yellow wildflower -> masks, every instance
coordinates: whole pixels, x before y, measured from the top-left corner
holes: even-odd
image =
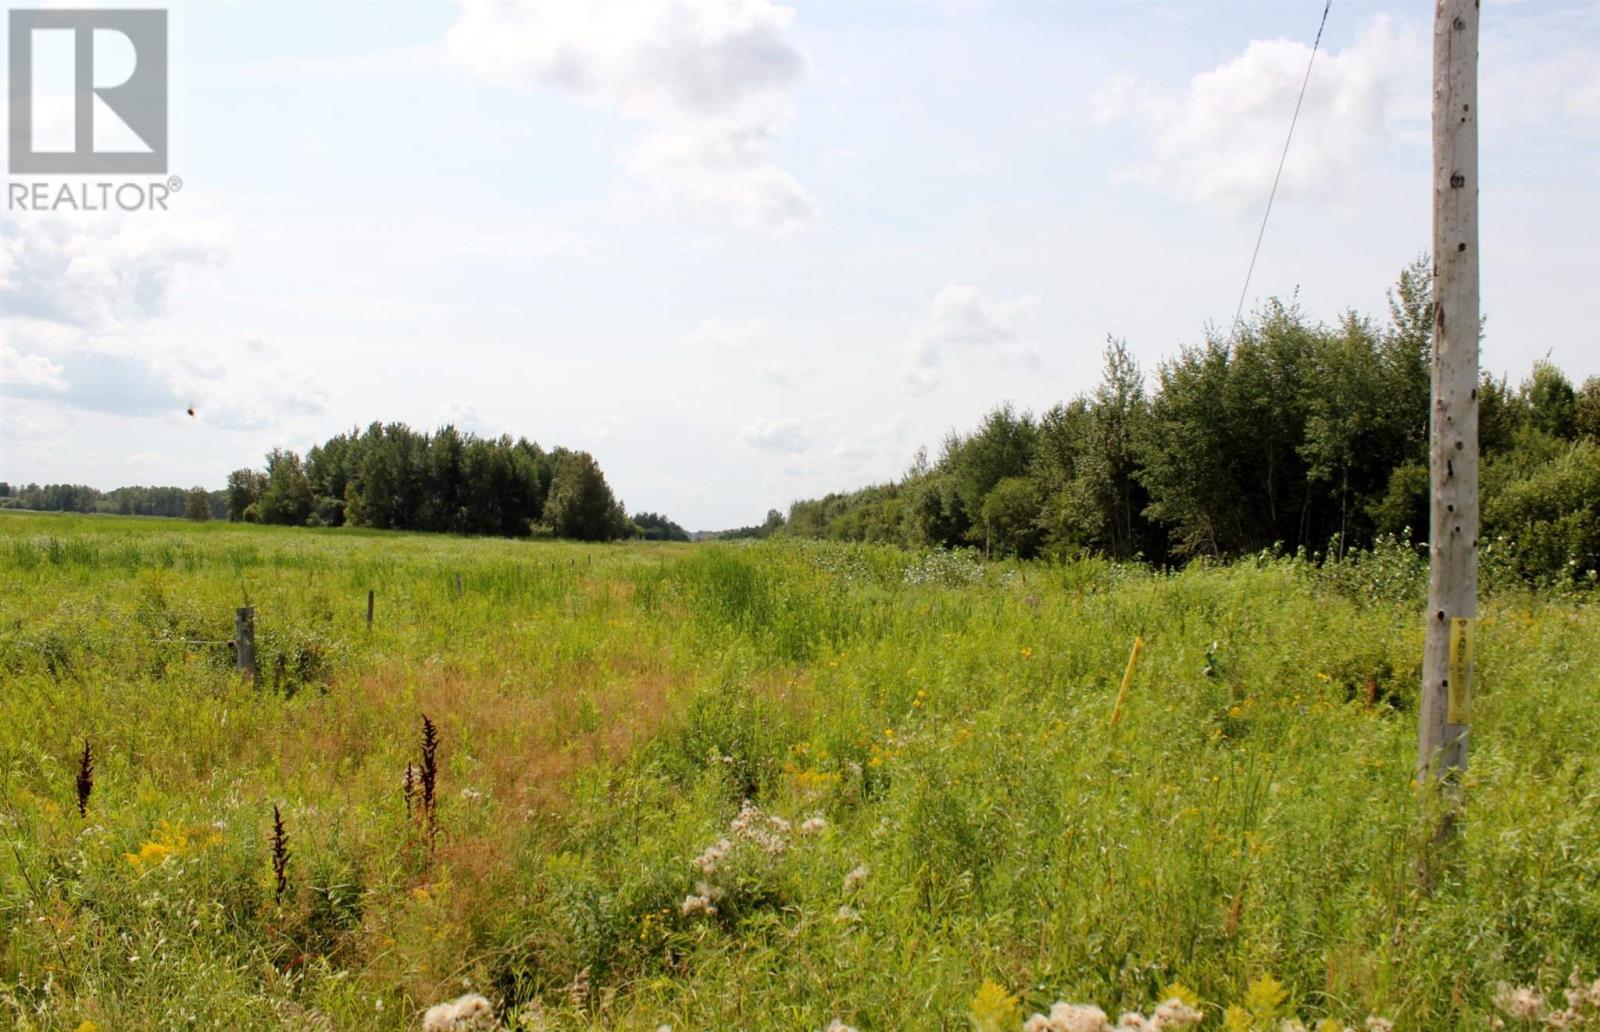
[[[989,979],[984,979],[969,1003],[969,1016],[975,1032],[1010,1032],[1020,1020],[1020,1001],[1002,986]]]

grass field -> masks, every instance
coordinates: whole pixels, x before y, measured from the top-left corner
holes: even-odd
[[[418,1028],[422,1008],[472,989],[491,997],[511,1028],[820,1030],[836,1019],[859,1030],[1010,1028],[1059,999],[1147,1009],[1180,982],[1208,1013],[1202,1028],[1273,1027],[1288,1013],[1349,1024],[1383,1013],[1404,1029],[1483,1029],[1499,982],[1553,986],[1600,963],[1600,611],[1586,600],[1504,591],[1485,600],[1465,814],[1455,852],[1424,895],[1416,867],[1437,820],[1413,787],[1421,567],[1399,553],[1325,570],[1282,558],[1163,574],[1107,564],[983,564],[958,556],[791,543],[594,546],[11,513],[0,515],[1,1011],[20,1028]],[[420,762],[422,714],[438,727],[436,831],[404,788],[406,764]],[[255,606],[260,676],[252,686],[232,670],[233,611]],[[1119,724],[1109,721],[1135,636],[1145,641]],[[86,739],[95,767],[86,817],[79,817],[74,784]],[[289,836],[281,895],[271,845],[274,804]],[[367,590],[376,590],[376,624],[364,627]]]

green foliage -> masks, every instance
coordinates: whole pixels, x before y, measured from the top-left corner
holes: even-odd
[[[1553,458],[1512,476],[1488,499],[1483,516],[1484,537],[1502,544],[1516,573],[1530,580],[1539,580],[1593,583],[1600,568],[1600,445],[1585,440],[1561,447]]]
[[[562,452],[557,454],[548,497],[541,518],[541,524],[556,536],[580,540],[612,540],[628,533],[630,525],[624,508],[613,496],[597,463],[587,452]]]
[[[631,521],[638,529],[638,536],[648,540],[671,541],[688,541],[691,537],[685,529],[662,514],[651,512],[635,513]]]
[[[1388,325],[1349,312],[1332,327],[1310,323],[1296,305],[1271,301],[1227,338],[1215,335],[1158,366],[1152,391],[1124,342],[1109,340],[1102,379],[1096,390],[1050,408],[1036,420],[1006,404],[990,412],[970,435],[950,434],[934,463],[922,453],[899,481],[794,503],[786,532],[796,536],[919,547],[976,545],[992,554],[1070,558],[1090,554],[1162,565],[1199,558],[1234,558],[1267,552],[1342,554],[1371,548],[1384,536],[1423,540],[1429,532],[1427,447],[1432,311],[1430,264],[1425,256],[1403,269],[1390,297]],[[1496,494],[1556,459],[1564,442],[1600,439],[1600,377],[1576,390],[1557,368],[1541,361],[1520,386],[1485,375],[1479,393],[1484,508],[1510,530],[1533,527],[1528,543],[1495,555],[1496,569],[1529,581],[1572,580],[1572,569],[1587,569],[1589,509],[1581,499],[1573,461],[1502,504]]]

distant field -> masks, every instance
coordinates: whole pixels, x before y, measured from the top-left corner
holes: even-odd
[[[1488,1028],[1497,982],[1561,986],[1573,967],[1600,968],[1600,610],[1584,599],[1505,593],[1485,601],[1467,804],[1457,856],[1423,896],[1416,863],[1435,823],[1413,788],[1421,567],[1399,554],[1324,570],[1272,558],[1167,575],[1104,563],[984,564],[960,556],[817,544],[580,545],[0,512],[0,1011],[20,1028],[418,1028],[423,1007],[474,990],[522,1029],[820,1030],[836,1019],[859,1030],[1010,1029],[1059,999],[1145,1009],[1182,985],[1208,1013],[1202,1028],[1274,1028],[1288,1014],[1355,1025],[1374,1012],[1433,1032]],[[436,832],[404,788],[406,765],[419,763],[422,714],[438,726]],[[233,671],[233,611],[254,605],[260,676],[251,686]],[[1119,724],[1109,721],[1135,635],[1145,642]],[[85,739],[95,768],[86,817],[79,817],[74,784]],[[270,846],[275,803],[289,838],[280,896]]]

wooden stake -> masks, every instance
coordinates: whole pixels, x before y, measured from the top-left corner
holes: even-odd
[[[1435,0],[1433,148],[1434,160],[1434,321],[1430,461],[1431,483],[1430,568],[1419,735],[1417,779],[1457,786],[1468,759],[1468,718],[1472,681],[1472,640],[1477,610],[1479,310],[1479,279],[1477,117],[1477,63],[1479,16],[1477,0]]]
[[[366,621],[367,630],[370,631],[373,625],[375,602],[375,590],[369,589],[367,596]]]
[[[236,609],[235,630],[236,668],[253,682],[257,675],[254,635],[254,611],[252,606],[243,606]]]
[[[1134,676],[1138,659],[1142,651],[1143,645],[1142,637],[1136,635],[1109,723],[1113,725],[1119,723],[1122,718],[1125,702],[1130,690]]]

